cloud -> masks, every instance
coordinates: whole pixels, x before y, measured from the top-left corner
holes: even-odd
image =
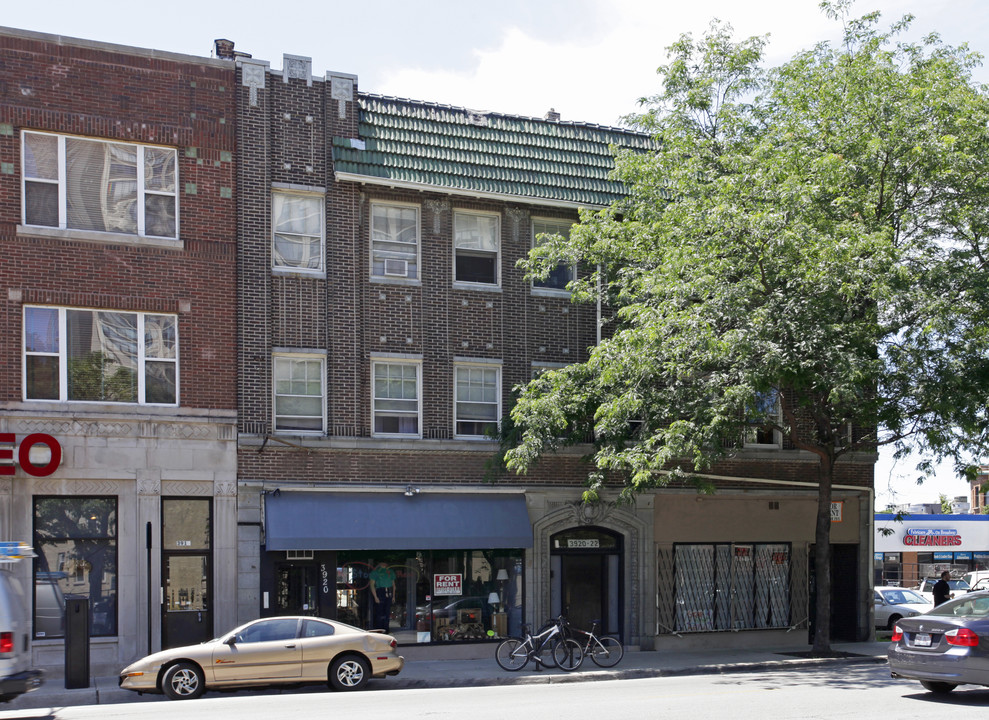
[[[596,32],[581,32],[572,39],[549,23],[529,23],[523,28],[507,17],[498,41],[472,53],[472,61],[459,68],[433,70],[409,65],[379,68],[361,87],[367,91],[484,110],[539,117],[551,108],[561,113],[563,119],[613,125],[624,115],[637,110],[637,98],[660,91],[656,70],[665,60],[665,49],[684,32],[700,38],[714,18],[730,23],[737,38],[770,34],[765,62],[774,66],[819,42],[841,39],[841,25],[822,14],[816,0],[751,0],[745,4],[732,0],[708,0],[702,3],[643,3],[639,0],[610,0],[593,4],[591,15],[599,19]],[[852,8],[855,15],[879,8],[885,25],[909,11],[918,14],[918,31],[943,30],[949,42],[960,42],[958,31],[966,26],[977,5],[961,0],[946,5],[942,0],[874,0],[868,7]]]

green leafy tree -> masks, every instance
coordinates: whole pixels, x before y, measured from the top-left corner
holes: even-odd
[[[836,464],[842,456],[888,443],[903,451],[908,441],[939,458],[984,442],[989,381],[986,262],[989,197],[989,104],[985,89],[971,81],[978,56],[943,44],[934,34],[915,44],[899,40],[910,18],[880,31],[878,13],[849,21],[846,1],[821,5],[831,18],[845,22],[841,45],[820,44],[774,69],[761,67],[765,37],[733,42],[730,28],[715,22],[700,41],[686,34],[670,48],[670,63],[660,68],[663,92],[643,100],[644,112],[628,119],[656,136],[655,152],[618,155],[616,174],[630,189],[627,199],[599,212],[584,211],[568,242],[560,236],[538,246],[525,264],[531,275],[544,276],[561,261],[594,269],[569,285],[575,302],[602,302],[614,311],[613,324],[585,362],[545,373],[525,387],[512,411],[504,462],[513,471],[524,472],[549,451],[594,439],[585,500],[595,501],[606,482],[621,480],[625,496],[678,479],[692,479],[708,493],[717,485],[712,463],[735,452],[745,433],[768,427],[819,459],[815,556],[816,592],[814,652],[830,652],[830,504]]]
[[[939,501],[940,507],[942,514],[952,514],[952,508],[950,499],[944,494],[939,494]]]

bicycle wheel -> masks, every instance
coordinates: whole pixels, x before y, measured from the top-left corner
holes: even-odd
[[[583,652],[579,643],[572,639],[560,639],[553,642],[553,656],[556,663],[560,669],[568,672],[576,670],[580,667],[583,661]]]
[[[529,660],[528,643],[516,638],[509,638],[499,643],[496,649],[496,660],[500,667],[508,671],[518,671],[525,667]]]
[[[600,667],[613,667],[622,659],[624,652],[622,644],[616,638],[605,636],[603,637],[597,637],[591,642],[588,654],[593,662]]]

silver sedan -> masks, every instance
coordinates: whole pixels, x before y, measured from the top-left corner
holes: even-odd
[[[888,661],[892,677],[916,680],[928,691],[941,694],[950,692],[959,685],[968,684],[989,686],[989,591],[965,594],[948,601],[919,616],[901,619],[895,625],[888,656]]]

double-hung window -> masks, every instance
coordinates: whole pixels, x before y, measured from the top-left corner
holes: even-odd
[[[26,400],[75,401],[178,405],[178,324],[176,315],[49,307],[26,306],[24,310],[24,395]]]
[[[324,273],[324,247],[323,196],[319,194],[288,192],[277,190],[272,193],[272,229],[273,233],[272,256],[273,267],[277,269],[316,273]]]
[[[497,429],[500,416],[500,368],[494,365],[478,364],[463,364],[455,366],[455,435],[459,437],[490,437]]]
[[[454,281],[461,283],[499,285],[500,233],[499,215],[477,213],[457,210],[454,214]]]
[[[373,383],[373,435],[378,436],[420,436],[420,364],[387,360],[379,360],[372,363]]]
[[[325,395],[324,387],[325,377],[325,358],[320,355],[296,355],[275,355],[274,360],[274,428],[276,432],[292,432],[312,434],[323,434],[326,426]]]
[[[371,276],[375,278],[415,280],[419,278],[418,269],[420,223],[419,206],[371,202]]]
[[[566,291],[568,283],[575,278],[575,269],[573,265],[560,263],[551,271],[547,278],[533,281],[533,287],[541,290]],[[561,220],[533,218],[532,222],[533,236],[533,248],[544,242],[540,236],[547,235],[560,235],[568,239],[573,222]]]
[[[177,152],[171,148],[26,131],[23,135],[23,217],[25,225],[75,230],[132,234],[140,236],[178,238]]]
[[[780,448],[782,444],[782,434],[779,429],[782,421],[782,416],[778,393],[774,391],[757,393],[754,405],[750,411],[752,417],[749,426],[746,430],[745,445],[749,447],[770,448]]]

